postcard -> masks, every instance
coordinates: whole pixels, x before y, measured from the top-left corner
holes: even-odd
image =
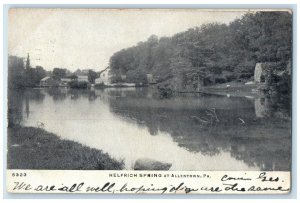
[[[11,193],[64,193],[105,194],[287,194],[291,191],[292,123],[292,30],[292,11],[287,9],[109,9],[84,8],[80,9],[57,8],[10,8],[8,13],[7,122],[7,191]]]

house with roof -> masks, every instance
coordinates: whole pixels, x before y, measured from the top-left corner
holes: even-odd
[[[60,85],[63,86],[68,86],[68,84],[73,80],[70,78],[61,78],[61,80]]]
[[[47,77],[42,78],[40,81],[40,86],[43,87],[58,87],[60,84],[60,80],[58,79],[56,79],[52,77],[47,76]]]
[[[95,79],[95,84],[97,84],[110,85],[111,83],[111,81],[109,73],[109,68],[106,68],[106,69],[100,72],[99,77]]]

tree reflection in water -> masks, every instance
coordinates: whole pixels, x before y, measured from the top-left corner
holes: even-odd
[[[95,101],[100,100],[109,106],[110,112],[119,117],[138,126],[146,127],[151,135],[155,136],[162,132],[169,134],[176,143],[181,147],[193,153],[200,153],[204,155],[211,156],[217,155],[223,152],[227,152],[237,160],[241,160],[249,166],[257,166],[262,170],[290,170],[291,140],[291,121],[289,100],[285,103],[279,102],[274,98],[258,98],[254,99],[211,95],[189,94],[184,94],[178,95],[169,99],[160,99],[153,93],[151,89],[141,88],[121,89],[89,90],[56,89],[30,90],[18,92],[9,92],[9,124],[20,124],[25,117],[21,114],[26,113],[27,119],[30,119],[31,109],[31,103],[42,103],[46,94],[52,98],[54,103],[61,103],[68,99],[68,103],[59,106],[66,108],[70,104],[76,105],[77,100],[82,103],[85,99],[89,101],[83,105],[93,105],[93,108],[101,108]],[[73,115],[64,115],[66,118]],[[82,112],[82,117],[86,113]],[[86,110],[90,108],[85,107]]]
[[[141,89],[128,91],[111,89],[106,91],[109,96],[109,102],[111,111],[120,116],[130,119],[138,124],[147,126],[150,133],[155,136],[158,131],[166,132],[170,134],[178,145],[192,152],[200,152],[203,154],[212,156],[218,154],[221,150],[230,152],[232,156],[239,160],[242,160],[250,166],[258,165],[262,170],[290,170],[291,138],[291,128],[290,109],[288,105],[275,103],[266,98],[258,98],[254,100],[246,98],[239,98],[210,95],[198,95],[184,94],[174,98],[163,100],[158,99],[151,95],[151,90]],[[218,120],[211,121],[207,111],[214,109]]]

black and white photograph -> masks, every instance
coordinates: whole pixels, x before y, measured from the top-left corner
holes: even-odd
[[[288,9],[111,9],[11,8],[8,12],[7,151],[7,170],[81,170],[152,171],[272,171],[291,172],[292,142],[292,77],[293,67],[292,49],[293,11]]]

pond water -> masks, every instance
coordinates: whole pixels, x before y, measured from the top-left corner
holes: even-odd
[[[14,105],[20,107],[12,116],[24,126],[42,127],[47,131],[55,133],[63,139],[72,140],[93,148],[99,149],[107,153],[112,157],[118,160],[123,160],[125,164],[125,169],[132,170],[136,160],[146,158],[172,164],[170,170],[281,170],[290,170],[291,136],[291,127],[290,110],[288,105],[279,105],[266,98],[254,98],[193,94],[181,94],[168,99],[161,99],[149,88],[129,88],[115,89],[101,90],[39,89],[31,89],[21,93],[16,93],[12,96]]]

